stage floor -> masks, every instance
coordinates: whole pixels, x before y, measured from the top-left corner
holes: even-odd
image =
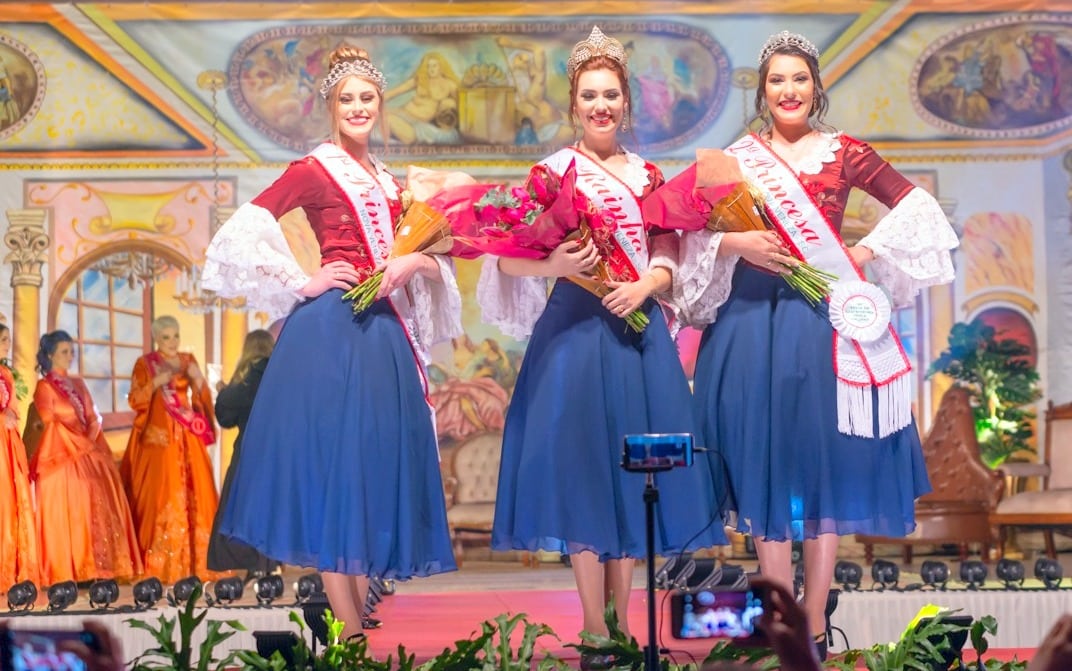
[[[459,572],[398,584],[395,594],[384,597],[375,614],[385,625],[368,633],[370,648],[379,659],[396,654],[400,644],[420,662],[478,631],[481,623],[503,613],[525,613],[530,621],[549,625],[561,638],[545,637],[536,643],[541,655],[551,653],[575,664],[579,655],[565,644],[575,642],[583,624],[571,570],[557,562],[541,563],[535,568],[522,567],[519,561],[467,562]],[[842,594],[831,623],[844,632],[850,647],[863,647],[896,639],[919,608],[930,602],[977,616],[993,614],[999,621],[999,633],[993,643],[997,657],[1008,658],[1014,653],[1024,660],[1061,613],[1072,611],[1072,588],[1055,591],[1027,590],[1018,591],[953,589],[946,591],[861,591]],[[128,658],[154,645],[146,632],[131,627],[126,621],[132,618],[151,621],[174,614],[174,608],[162,607],[136,613],[131,611],[130,586],[123,586],[120,607],[90,613],[83,589],[78,602],[66,612],[46,613],[47,601],[41,599],[35,612],[3,618],[12,628],[76,628],[87,616],[103,620],[121,637]],[[293,584],[304,571],[287,570],[285,597],[270,607],[257,607],[248,587],[240,606],[210,608],[209,619],[241,621],[247,629],[226,642],[235,648],[255,648],[254,631],[297,631],[289,616],[294,603]],[[668,591],[658,591],[657,602],[659,644],[677,662],[702,661],[711,647],[710,641],[681,641],[670,636]],[[646,642],[646,608],[643,565],[637,568],[628,621],[641,646]],[[832,650],[844,647],[838,635]],[[745,563],[746,570],[754,570],[754,564]],[[902,584],[912,582],[912,576],[906,576]]]

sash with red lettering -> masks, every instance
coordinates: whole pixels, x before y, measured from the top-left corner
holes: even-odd
[[[359,228],[375,267],[381,267],[387,260],[394,242],[394,223],[392,219],[390,206],[383,187],[375,177],[348,153],[332,143],[322,143],[309,154],[317,160],[348,201],[356,216]],[[415,331],[406,317],[411,309],[407,303],[387,298],[388,302],[398,318],[411,346],[427,402],[429,386],[420,353],[421,347]]]
[[[559,151],[543,160],[543,164],[559,175],[564,174],[571,162],[575,163],[577,189],[589,200],[602,217],[613,222],[610,255],[606,260],[613,274],[622,281],[637,281],[648,265],[649,253],[639,197],[616,177],[608,172],[583,153],[571,148]]]
[[[873,438],[875,421],[873,390],[877,390],[877,420],[879,436],[885,437],[909,425],[911,421],[910,361],[889,321],[891,310],[888,298],[882,290],[867,281],[848,253],[837,230],[831,225],[790,168],[754,134],[743,137],[725,151],[737,159],[746,178],[762,192],[769,217],[797,256],[813,266],[834,274],[840,279],[832,285],[829,307],[830,320],[834,327],[833,363],[837,380],[838,424],[840,433]]]

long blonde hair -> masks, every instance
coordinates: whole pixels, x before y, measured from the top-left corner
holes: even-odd
[[[248,375],[253,365],[258,361],[269,357],[273,350],[275,342],[273,336],[266,330],[258,329],[248,333],[245,338],[241,355],[229,384],[236,384],[242,382]]]

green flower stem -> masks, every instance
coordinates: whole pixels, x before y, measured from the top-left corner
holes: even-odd
[[[359,314],[372,305],[380,288],[384,274],[383,271],[378,271],[342,295],[342,300],[349,300],[353,303],[352,307],[355,314]]]
[[[781,275],[787,284],[799,292],[814,306],[826,299],[830,292],[830,282],[835,281],[838,276],[805,263],[790,267],[790,273]]]
[[[642,333],[648,325],[651,322],[645,313],[638,309],[627,315],[625,319],[628,325],[637,333]]]

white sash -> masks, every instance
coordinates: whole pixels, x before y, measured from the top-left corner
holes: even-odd
[[[878,390],[878,424],[880,437],[885,437],[909,425],[911,421],[910,361],[892,326],[888,324],[865,342],[854,340],[834,330],[834,367],[837,380],[838,426],[840,433],[873,438],[874,428],[874,410],[872,406],[872,387]],[[864,282],[864,276],[848,254],[839,234],[822,213],[792,170],[786,165],[754,133],[742,138],[725,151],[737,159],[745,176],[763,192],[767,212],[806,263],[839,276],[833,290],[838,291],[838,284]]]
[[[572,161],[576,163],[577,188],[606,216],[616,221],[613,236],[622,257],[628,260],[635,274],[635,279],[639,279],[649,262],[649,253],[639,197],[625,184],[582,152],[571,149],[563,149],[540,161],[560,176],[564,174]],[[623,191],[629,195],[623,197]]]
[[[368,251],[376,268],[385,263],[389,256],[394,242],[394,223],[391,216],[391,209],[383,187],[375,177],[348,153],[332,143],[322,143],[309,154],[317,160],[345,197],[355,214]],[[398,319],[410,343],[426,400],[428,401],[429,385],[420,353],[423,349],[413,324],[413,311],[411,303],[404,291],[395,291],[387,300]]]

